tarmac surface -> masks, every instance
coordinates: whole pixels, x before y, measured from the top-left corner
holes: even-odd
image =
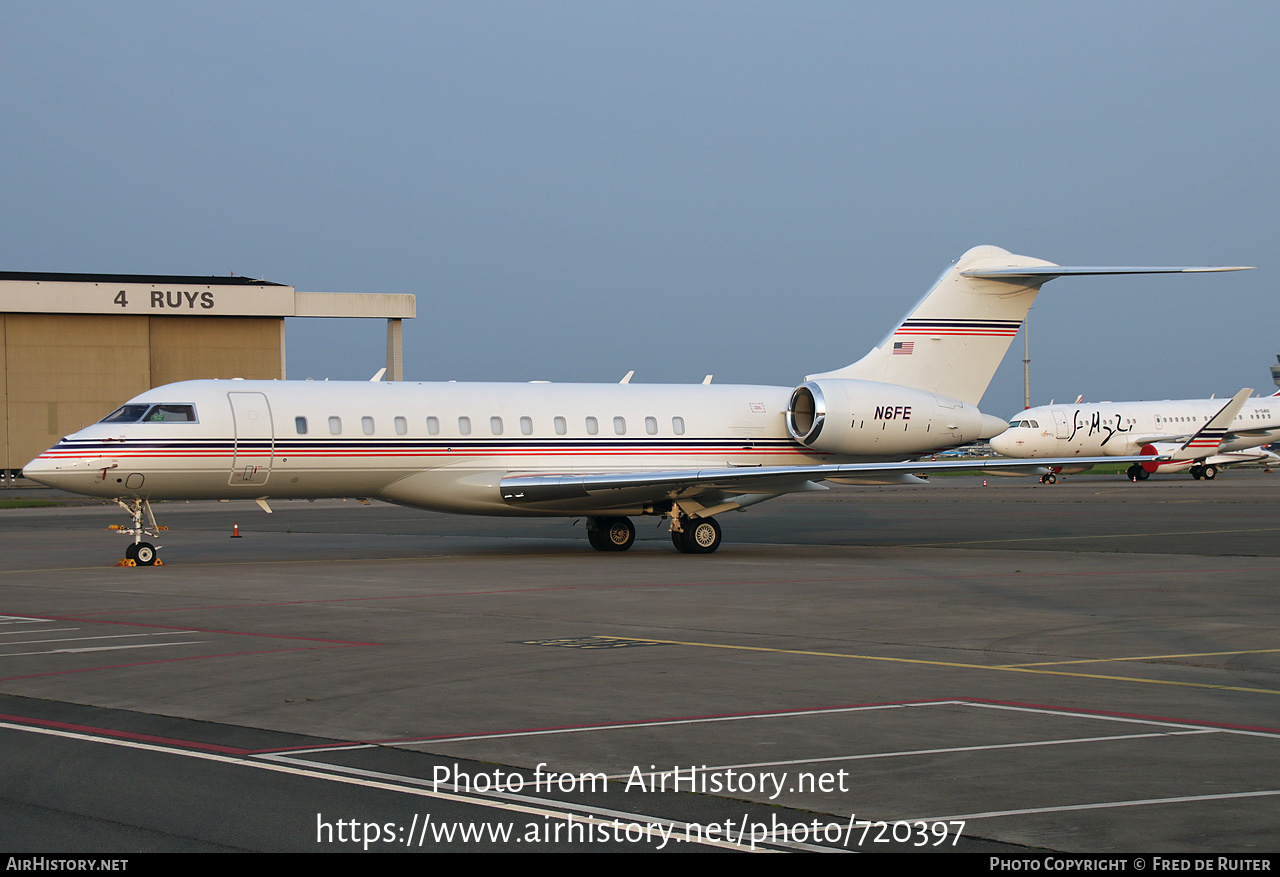
[[[115,568],[126,541],[105,528],[125,515],[102,504],[0,511],[0,851],[694,850],[795,849],[1242,853],[1280,852],[1280,475],[1235,470],[1210,483],[1169,475],[1134,485],[1117,476],[1074,476],[1050,487],[1022,478],[942,478],[927,486],[852,488],[782,498],[721,518],[726,542],[714,556],[679,555],[654,520],[639,519],[637,545],[623,555],[592,552],[581,526],[565,519],[470,519],[352,501],[273,502],[270,517],[250,503],[163,503],[155,510],[166,532],[160,568]],[[34,488],[0,495],[52,496]]]

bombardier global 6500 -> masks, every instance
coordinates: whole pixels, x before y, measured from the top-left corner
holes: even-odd
[[[980,245],[947,269],[923,299],[867,354],[849,366],[809,376],[797,386],[498,383],[337,382],[218,380],[184,382],[153,388],[58,443],[25,467],[25,476],[50,486],[115,500],[131,517],[127,563],[156,564],[158,528],[150,502],[168,499],[253,499],[266,508],[270,498],[372,497],[417,508],[485,515],[554,515],[586,518],[589,543],[600,551],[625,551],[636,538],[632,516],[665,517],[676,549],[695,554],[714,552],[722,542],[718,515],[792,492],[823,489],[820,483],[901,483],[931,472],[993,467],[991,463],[920,461],[920,457],[1003,433],[1008,424],[976,407],[1043,283],[1068,275],[1188,273],[1237,269],[1066,267]],[[1008,467],[1053,465],[1053,460],[1013,461]]]

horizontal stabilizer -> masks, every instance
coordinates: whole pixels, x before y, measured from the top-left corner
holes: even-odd
[[[1068,276],[1199,273],[1227,272],[1245,270],[1254,270],[1255,266],[1174,267],[1115,267],[1093,266],[1055,266],[1042,266],[991,268],[978,268],[961,271],[961,276],[989,279],[1010,279],[1031,277],[1049,279],[1057,277]]]

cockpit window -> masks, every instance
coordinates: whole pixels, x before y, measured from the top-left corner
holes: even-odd
[[[101,421],[101,423],[124,423],[157,422],[169,423],[180,422],[197,422],[197,416],[193,405],[187,404],[128,404],[121,407]]]
[[[145,416],[144,422],[197,422],[194,406],[179,404],[159,404],[152,407]]]
[[[119,408],[100,421],[102,423],[131,423],[138,422],[146,411],[148,407],[147,405],[127,404]]]
[[[1010,424],[1010,428],[1019,428],[1024,426],[1023,421],[1019,420],[1013,420]]]

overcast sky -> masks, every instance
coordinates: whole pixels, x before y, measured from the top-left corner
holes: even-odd
[[[0,268],[8,270],[255,275],[308,291],[413,292],[420,316],[405,324],[405,379],[615,381],[632,368],[638,381],[797,384],[805,374],[848,364],[878,342],[952,260],[983,242],[1063,264],[1252,264],[1260,270],[1232,275],[1061,279],[1047,285],[1032,313],[1032,404],[1084,395],[1089,400],[1229,395],[1244,385],[1273,393],[1268,370],[1280,348],[1277,314],[1279,3],[632,2],[93,3],[5,1],[0,11]],[[289,377],[368,378],[385,360],[381,321],[290,321],[287,338]],[[1022,405],[1021,334],[981,406],[1004,417]]]

